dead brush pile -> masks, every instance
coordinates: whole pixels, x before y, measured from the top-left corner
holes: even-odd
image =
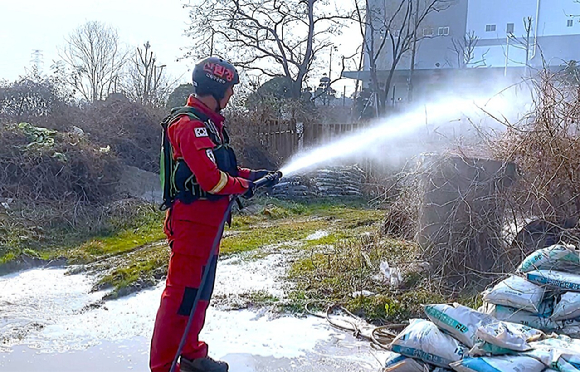
[[[577,224],[580,214],[580,116],[580,88],[563,79],[561,73],[542,71],[530,84],[534,101],[533,109],[519,121],[513,123],[502,120],[506,130],[483,134],[482,147],[475,152],[490,154],[485,158],[467,155],[474,149],[459,148],[440,155],[426,168],[425,157],[395,182],[399,197],[392,202],[386,217],[383,232],[402,239],[414,239],[421,245],[422,259],[431,264],[430,280],[454,293],[479,290],[505,273],[512,272],[519,262],[531,251],[541,247],[521,239],[522,231],[530,221],[540,221],[537,236],[550,236],[554,243],[561,239],[572,244],[580,243],[580,236],[575,229],[569,229]],[[549,244],[550,239],[543,239],[541,244]]]
[[[102,147],[110,146],[111,150],[123,163],[151,172],[159,172],[159,158],[161,138],[161,128],[160,123],[164,116],[170,112],[163,110],[144,106],[127,100],[123,98],[110,98],[103,102],[96,102],[86,108],[78,118],[76,123],[70,123],[79,127],[88,134],[90,140]]]
[[[506,123],[507,131],[498,141],[490,143],[496,157],[516,163],[520,174],[519,182],[510,191],[508,198],[511,213],[509,222],[515,226],[516,230],[521,230],[523,219],[532,219],[545,221],[548,227],[554,230],[577,225],[580,212],[580,85],[570,83],[565,72],[555,73],[544,71],[535,82],[535,109],[519,123],[512,124]],[[516,248],[522,251],[520,259],[528,253],[530,248],[519,244]],[[578,243],[578,239],[570,237],[572,243]]]
[[[27,123],[9,124],[0,126],[0,197],[7,199],[15,199],[19,201],[72,201],[103,202],[113,194],[118,181],[119,169],[119,161],[107,150],[96,147],[80,137],[70,133],[65,133],[37,127]]]

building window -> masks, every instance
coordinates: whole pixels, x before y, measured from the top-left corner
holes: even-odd
[[[568,20],[567,21],[567,27],[572,27],[573,25],[573,21],[574,20],[570,19]]]
[[[508,23],[506,29],[506,33],[509,34],[513,34],[514,32],[514,23]]]
[[[423,35],[424,37],[433,36],[433,29],[431,28],[424,28],[423,31]]]
[[[441,36],[445,36],[449,35],[449,27],[439,27],[438,30],[438,35]]]
[[[496,30],[496,25],[494,24],[489,24],[491,25],[486,25],[486,32],[495,32]]]

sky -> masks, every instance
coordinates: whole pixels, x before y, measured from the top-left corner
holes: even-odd
[[[160,65],[165,64],[169,75],[181,83],[189,82],[191,70],[194,62],[190,60],[177,62],[176,60],[184,54],[183,48],[189,45],[189,39],[183,35],[188,23],[188,10],[182,7],[183,3],[196,2],[192,0],[85,0],[81,2],[68,0],[0,0],[0,79],[12,81],[23,75],[32,64],[34,50],[40,50],[42,54],[42,71],[48,73],[53,62],[59,59],[58,50],[66,45],[65,38],[78,27],[89,21],[98,21],[117,29],[120,41],[132,49],[149,41]],[[354,85],[353,80],[344,80],[333,86],[341,93],[346,84],[348,92]],[[336,42],[352,47],[353,43],[343,39]],[[337,73],[338,68],[333,62],[333,75]],[[339,57],[333,60],[338,63]]]
[[[158,64],[166,64],[169,74],[176,78],[182,77],[184,81],[189,81],[189,72],[192,62],[175,62],[182,54],[181,48],[188,45],[188,39],[183,35],[188,17],[188,11],[182,8],[182,0],[85,0],[81,1],[61,0],[1,0],[0,5],[0,79],[14,80],[25,73],[25,67],[31,67],[32,52],[39,49],[42,53],[43,67],[44,72],[49,72],[53,61],[58,59],[58,48],[65,46],[65,38],[78,27],[89,21],[98,21],[117,29],[120,41],[132,49],[149,41],[158,58]]]

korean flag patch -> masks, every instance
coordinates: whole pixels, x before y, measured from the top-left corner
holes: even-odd
[[[216,163],[215,157],[213,152],[212,149],[206,149],[206,153],[209,159],[214,163]],[[204,127],[203,129],[205,129]]]
[[[195,128],[195,136],[199,138],[200,137],[208,137],[208,133],[206,128],[204,127],[197,127],[199,128]]]

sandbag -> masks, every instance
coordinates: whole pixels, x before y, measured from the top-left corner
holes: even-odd
[[[532,350],[522,354],[528,356],[532,357],[540,361],[548,367],[563,371],[580,372],[580,340],[573,339],[564,335],[559,335],[559,336],[535,342],[531,342]]]
[[[462,343],[470,348],[474,346],[476,339],[475,335],[477,330],[480,325],[494,322],[495,320],[492,316],[455,303],[453,305],[441,304],[424,305],[424,310],[429,319],[441,329],[446,331]]]
[[[429,367],[424,363],[397,353],[390,353],[387,357],[383,371],[384,372],[422,372],[429,371]]]
[[[556,305],[552,314],[551,319],[556,321],[561,320],[580,318],[580,293],[574,292],[566,292],[561,296],[560,300]]]
[[[517,351],[526,351],[531,349],[531,346],[527,342],[536,341],[545,336],[544,332],[519,324],[502,321],[498,321],[493,323],[482,325],[476,330],[476,337],[481,340],[501,348]]]
[[[455,371],[462,372],[542,372],[545,368],[544,364],[533,358],[525,356],[513,355],[515,356],[484,357],[476,358],[466,358],[460,361],[451,364],[451,366]]]
[[[574,245],[562,245],[559,244],[537,250],[525,258],[517,269],[518,272],[524,273],[535,270],[572,270],[580,268],[580,252]]]
[[[562,334],[567,335],[576,339],[580,339],[580,319],[576,319],[572,320],[568,320],[562,321],[563,325],[562,326],[558,331],[559,334]]]
[[[541,303],[538,313],[533,313],[528,311],[506,306],[486,303],[478,310],[494,317],[499,320],[525,325],[529,327],[541,330],[545,332],[553,331],[559,327],[558,323],[551,319],[553,308],[553,300],[548,300]]]
[[[467,351],[457,340],[439,330],[435,324],[429,321],[421,319],[412,319],[409,324],[392,342],[389,346],[390,350],[408,357],[419,359],[425,362],[441,367],[448,368],[450,363],[460,360]]]
[[[561,372],[580,372],[580,364],[573,364],[561,358],[560,360],[559,358],[557,365],[557,369]]]
[[[580,275],[556,271],[542,270],[535,270],[527,273],[526,276],[528,280],[536,284],[548,286],[559,289],[570,291],[580,292]]]
[[[509,355],[513,355],[518,353],[516,351],[494,345],[484,341],[479,340],[475,343],[474,347],[469,350],[468,355],[472,357],[498,356]]]
[[[538,313],[545,292],[544,288],[530,282],[525,279],[518,276],[512,276],[499,283],[490,290],[486,290],[483,294],[483,301],[498,305],[502,305],[512,307],[529,311],[533,313]]]

